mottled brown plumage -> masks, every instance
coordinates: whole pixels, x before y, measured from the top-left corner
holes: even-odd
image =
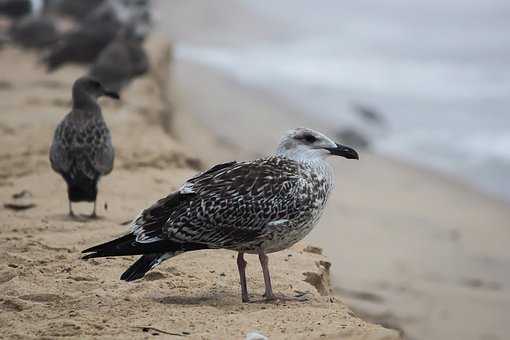
[[[73,215],[71,202],[79,202],[83,201],[94,202],[94,210],[92,216],[95,216],[95,203],[97,196],[97,185],[101,176],[109,174],[113,170],[114,152],[110,132],[103,118],[101,110],[97,102],[98,96],[107,95],[118,99],[117,94],[105,90],[100,83],[90,77],[84,77],[77,80],[73,86],[73,108],[58,125],[55,131],[53,140],[50,150],[50,161],[53,170],[62,175],[68,185],[69,213]]]
[[[140,278],[149,270],[163,261],[180,253],[192,250],[222,248],[237,251],[243,301],[249,300],[246,285],[244,252],[259,254],[266,285],[265,298],[273,299],[266,254],[288,248],[306,236],[312,229],[320,217],[333,185],[333,175],[331,167],[323,158],[331,154],[357,159],[356,151],[336,144],[324,135],[309,129],[297,129],[291,131],[282,139],[276,155],[248,162],[233,162],[217,165],[207,171],[188,180],[179,190],[160,200],[150,207],[142,211],[132,224],[132,232],[122,238],[85,250],[87,258],[132,254],[145,254],[120,277],[128,281]]]

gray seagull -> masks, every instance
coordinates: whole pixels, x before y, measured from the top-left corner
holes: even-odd
[[[88,77],[82,77],[75,81],[72,91],[72,109],[59,124],[56,129],[50,151],[50,160],[53,170],[62,175],[68,186],[69,214],[73,217],[72,202],[94,202],[94,208],[91,217],[96,217],[97,184],[101,176],[109,174],[113,170],[114,154],[110,132],[103,118],[101,109],[96,100],[102,96],[108,96],[115,99],[119,98],[118,94],[107,90],[95,79]]]
[[[99,55],[97,59],[90,68],[89,75],[97,79],[108,88],[118,92],[122,90],[131,80],[144,74],[149,71],[149,60],[143,46],[143,36],[138,35],[134,26],[125,26],[119,33],[116,39],[109,44]]]
[[[150,270],[165,260],[188,251],[223,248],[238,252],[237,262],[240,278],[242,301],[248,302],[249,298],[246,281],[244,253],[258,254],[262,269],[265,285],[264,297],[268,300],[278,299],[272,289],[267,254],[288,248],[305,237],[319,220],[333,186],[333,171],[326,158],[332,155],[358,160],[358,153],[351,148],[336,143],[322,133],[306,128],[299,128],[287,132],[282,138],[275,154],[264,158],[251,161],[220,164],[186,181],[178,191],[172,193],[141,212],[132,222],[130,233],[112,241],[84,250],[84,259],[100,257],[135,255],[143,255],[122,274],[121,279],[129,281],[141,278]]]

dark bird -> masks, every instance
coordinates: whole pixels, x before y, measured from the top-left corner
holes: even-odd
[[[148,3],[146,7],[142,7],[125,0],[104,0],[92,9],[87,15],[83,14],[80,24],[77,28],[61,36],[59,40],[43,59],[47,66],[50,72],[55,70],[64,64],[71,63],[90,64],[96,61],[100,54],[118,35],[125,27],[133,26],[137,35],[145,37],[150,29],[150,15],[148,2],[144,1],[143,4]],[[80,0],[79,3],[84,3],[89,2]],[[148,19],[145,17],[149,15]]]
[[[72,109],[59,124],[56,129],[50,151],[50,160],[53,170],[62,175],[68,185],[69,213],[73,217],[72,202],[94,202],[94,208],[91,217],[96,217],[97,184],[101,176],[109,174],[113,170],[114,156],[114,149],[112,144],[110,132],[103,118],[101,109],[97,102],[98,97],[107,96],[115,99],[119,98],[118,94],[105,89],[99,82],[89,77],[82,77],[75,81],[72,91],[72,98],[73,104]]]
[[[146,24],[150,24],[151,14],[151,6],[150,1],[130,0],[106,0],[86,17],[81,17],[87,20],[107,19],[110,20],[116,20],[125,24],[129,23],[129,22],[138,24],[143,22]]]
[[[382,126],[386,125],[386,121],[384,116],[376,109],[370,106],[369,106],[362,104],[356,103],[352,105],[353,109],[362,119],[371,124],[376,125]]]
[[[131,26],[127,26],[119,33],[117,38],[104,49],[91,67],[89,75],[100,81],[106,87],[112,90],[119,92],[133,79],[146,73],[149,68],[149,61],[143,46],[143,37],[136,34],[135,28]]]
[[[0,0],[0,16],[5,16],[12,19],[18,19],[25,16],[36,13],[41,11],[43,6],[43,0]]]
[[[371,142],[369,138],[362,132],[354,127],[342,127],[335,135],[335,137],[343,141],[347,144],[356,148],[366,150],[371,147]]]
[[[286,132],[279,145],[275,155],[253,161],[219,164],[185,182],[181,188],[144,210],[132,221],[130,233],[112,241],[84,250],[84,259],[100,257],[143,255],[122,274],[121,279],[129,281],[141,278],[150,270],[165,260],[188,251],[223,248],[238,252],[237,262],[243,303],[249,300],[246,282],[244,253],[258,254],[262,269],[265,285],[265,298],[271,300],[276,298],[272,289],[269,271],[267,254],[288,248],[305,237],[319,220],[333,186],[333,169],[325,159],[332,154],[350,159],[358,159],[358,154],[351,148],[337,144],[321,133],[305,128],[300,128]]]
[[[103,4],[107,1],[105,0],[55,0],[55,4],[52,5],[52,10],[58,14],[68,16],[76,19],[81,20],[89,15],[99,8]]]
[[[50,72],[55,70],[61,66],[68,63],[75,63],[88,64],[94,62],[103,49],[115,38],[122,26],[118,22],[112,21],[101,21],[90,23],[84,23],[77,28],[67,33],[63,34],[59,40],[42,60],[46,63]]]
[[[22,47],[29,48],[43,48],[48,47],[57,42],[59,38],[59,34],[55,24],[54,20],[46,16],[27,16],[13,23],[9,29],[9,37],[11,42]]]

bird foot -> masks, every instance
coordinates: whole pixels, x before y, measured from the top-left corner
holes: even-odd
[[[246,301],[245,302],[243,298],[243,302],[254,303],[269,303],[273,302],[273,303],[296,302],[304,302],[309,301],[309,298],[307,297],[308,293],[298,292],[296,295],[292,296],[288,296],[281,294],[275,294],[273,293],[269,294],[265,293],[263,296],[263,300]]]
[[[308,293],[304,292],[295,292],[297,293],[293,296],[287,296],[283,294],[267,294],[267,293],[263,295],[265,301],[269,302],[273,301],[278,302],[304,302],[309,300],[308,296],[307,298]]]
[[[68,218],[72,220],[79,220],[79,217],[75,214],[73,213],[75,212],[71,212],[68,214]]]

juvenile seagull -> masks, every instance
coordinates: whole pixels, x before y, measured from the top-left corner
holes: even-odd
[[[94,62],[102,50],[115,38],[121,27],[119,23],[112,21],[100,21],[96,22],[84,23],[71,31],[61,35],[58,40],[43,57],[42,60],[47,66],[48,72],[52,72],[64,65],[70,63],[88,64]]]
[[[13,23],[9,29],[9,35],[12,42],[20,46],[27,48],[45,48],[50,46],[58,40],[59,34],[55,24],[55,20],[48,16],[27,16]]]
[[[40,13],[44,6],[43,0],[0,0],[0,16],[4,16],[8,17],[12,19],[18,19],[31,14],[35,14]]]
[[[129,234],[109,242],[84,250],[84,259],[109,256],[144,255],[122,274],[121,279],[128,281],[142,278],[145,273],[165,260],[187,251],[224,248],[238,252],[237,262],[240,278],[242,302],[250,301],[246,283],[244,253],[258,254],[262,269],[265,285],[265,298],[269,300],[276,299],[271,286],[267,254],[288,248],[305,237],[312,229],[319,219],[333,186],[333,171],[325,159],[332,154],[350,159],[358,159],[358,153],[349,147],[337,144],[325,135],[307,128],[297,128],[283,135],[275,155],[253,161],[219,164],[185,182],[181,188],[144,210],[133,220]]]
[[[107,90],[97,81],[89,77],[82,77],[75,81],[72,91],[73,104],[72,109],[59,124],[56,129],[50,151],[50,160],[53,170],[62,175],[68,185],[69,214],[73,217],[72,202],[94,202],[94,208],[91,217],[96,217],[97,184],[101,176],[109,174],[113,170],[114,150],[111,140],[110,132],[103,118],[101,109],[97,102],[98,97],[107,96],[118,99],[118,94]]]
[[[122,90],[131,80],[144,74],[149,71],[149,60],[143,46],[143,36],[138,35],[134,26],[125,26],[119,34],[116,39],[107,46],[99,55],[97,59],[90,68],[89,75],[97,79],[108,88],[118,92]]]

